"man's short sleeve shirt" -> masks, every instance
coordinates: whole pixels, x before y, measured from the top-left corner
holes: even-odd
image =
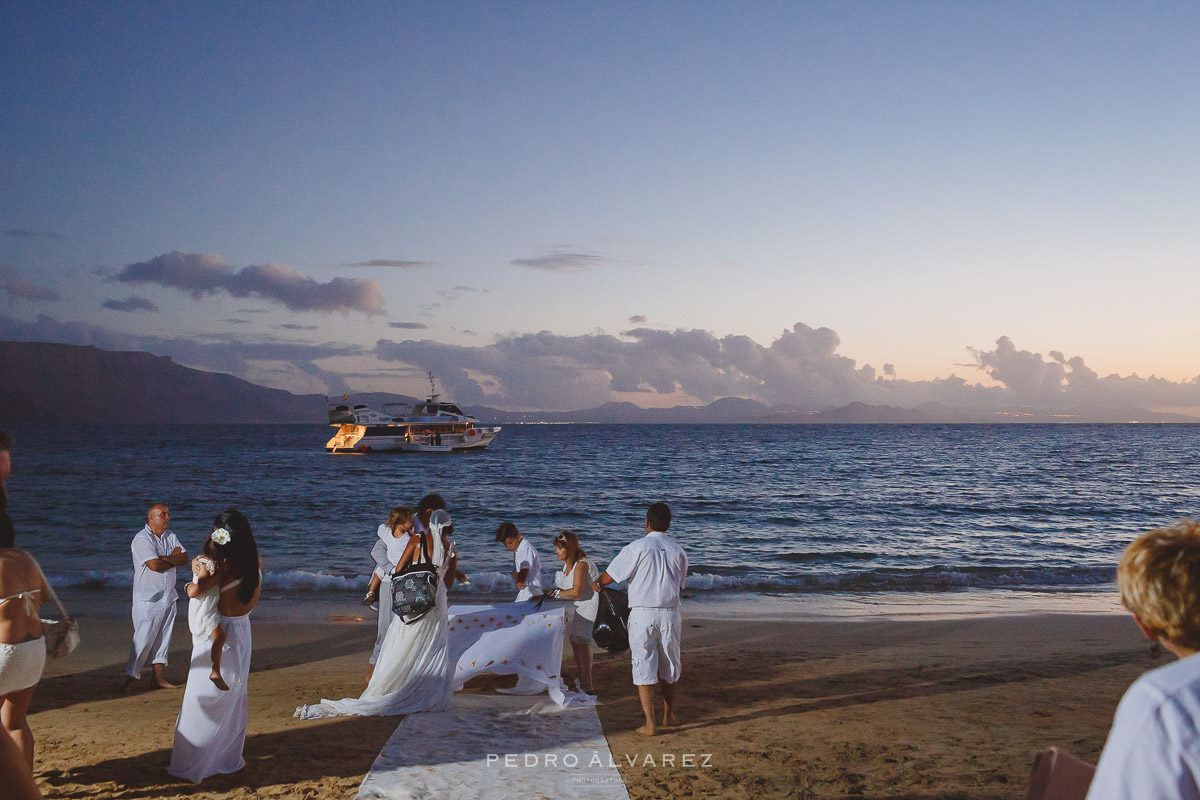
[[[156,602],[177,599],[175,567],[162,572],[155,572],[145,565],[147,561],[170,555],[181,544],[174,533],[168,529],[161,537],[156,537],[147,526],[136,534],[131,544],[134,571],[133,584],[133,601]]]
[[[678,608],[680,592],[687,574],[687,558],[683,548],[663,533],[655,531],[625,546],[604,571],[617,582],[628,582],[629,607]]]

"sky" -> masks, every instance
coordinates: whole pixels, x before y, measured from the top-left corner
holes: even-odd
[[[0,2],[0,340],[52,341],[169,355],[179,363],[301,393],[425,392],[429,370],[451,400],[510,409],[576,409],[620,399],[650,407],[705,403],[726,395],[808,410],[860,402],[891,405],[1132,406],[1200,411],[1198,222],[1200,218],[1200,7],[1190,3],[920,2],[205,2]]]

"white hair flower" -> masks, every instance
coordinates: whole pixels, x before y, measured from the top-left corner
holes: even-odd
[[[224,528],[218,528],[212,532],[211,538],[216,545],[225,545],[229,543],[231,539],[230,532]]]

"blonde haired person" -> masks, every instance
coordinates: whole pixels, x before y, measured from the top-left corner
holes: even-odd
[[[1122,602],[1144,635],[1176,656],[1179,660],[1146,673],[1131,685],[1120,702],[1104,749],[1088,786],[1088,765],[1058,751],[1049,751],[1036,761],[1028,798],[1083,798],[1092,800],[1200,800],[1200,659],[1192,657],[1200,650],[1200,521],[1183,519],[1172,526],[1143,534],[1127,547],[1119,563],[1117,576]]]
[[[574,600],[574,608],[570,609],[566,632],[571,645],[574,658],[580,672],[580,690],[587,694],[594,694],[592,679],[592,653],[591,648],[592,630],[598,609],[599,596],[591,586],[600,576],[596,566],[587,560],[587,553],[580,547],[577,536],[573,532],[564,530],[554,537],[553,544],[557,559],[563,563],[563,568],[555,573],[555,588],[548,594],[555,599]]]

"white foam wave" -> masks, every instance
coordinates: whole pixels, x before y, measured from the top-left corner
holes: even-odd
[[[1112,569],[1054,568],[940,568],[912,570],[876,570],[830,573],[814,573],[768,578],[761,575],[724,575],[694,572],[687,577],[686,588],[689,592],[829,592],[948,591],[979,588],[1009,588],[1036,587],[1068,589],[1111,582],[1114,578]],[[297,569],[264,573],[264,588],[281,593],[351,594],[360,592],[365,588],[368,576],[364,574],[343,575]],[[92,589],[126,589],[132,585],[131,571],[86,571],[54,572],[47,576],[53,586]],[[468,583],[456,585],[454,592],[460,594],[496,596],[516,592],[510,573],[486,571],[471,574]],[[181,569],[180,582],[189,574]],[[544,585],[548,588],[553,584],[544,577]]]

